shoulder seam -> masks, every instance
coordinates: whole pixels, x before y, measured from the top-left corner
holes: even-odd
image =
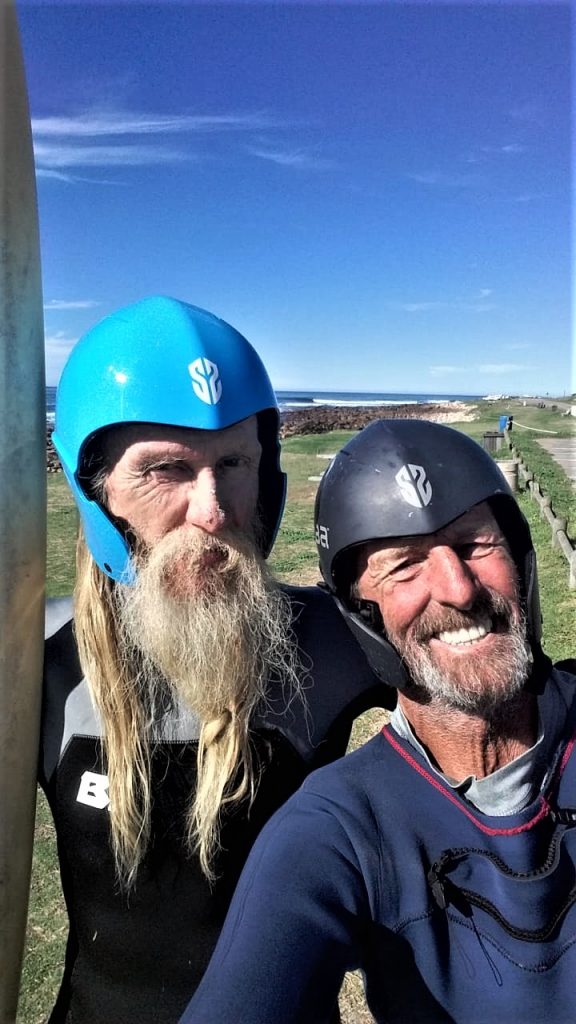
[[[54,598],[46,600],[45,613],[45,632],[44,637],[46,641],[56,635],[61,629],[73,619],[73,602],[71,597],[65,597],[63,598]]]

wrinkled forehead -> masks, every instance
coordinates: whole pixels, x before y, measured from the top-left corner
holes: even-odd
[[[258,451],[260,447],[258,437],[257,416],[253,415],[222,430],[210,431],[192,428],[184,428],[161,424],[136,423],[120,424],[105,431],[99,441],[103,458],[111,468],[129,451],[147,445],[161,445],[182,447],[194,452],[216,452],[233,451],[237,449]]]
[[[394,552],[426,547],[433,547],[436,543],[451,546],[484,534],[495,540],[501,541],[505,539],[488,502],[483,501],[435,533],[428,534],[379,539],[362,546],[358,554],[358,566],[360,573],[370,556],[378,552]]]

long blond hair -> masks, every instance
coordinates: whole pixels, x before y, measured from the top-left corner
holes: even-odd
[[[150,840],[152,795],[151,788],[151,751],[153,747],[156,710],[162,700],[162,692],[150,695],[150,675],[143,672],[137,651],[127,651],[118,626],[118,586],[97,567],[80,533],[77,546],[77,576],[75,592],[75,630],[80,662],[103,725],[103,741],[109,780],[111,839],[119,879],[125,888],[132,886]],[[189,850],[196,850],[205,876],[211,881],[215,879],[214,860],[218,851],[222,808],[240,801],[253,802],[258,782],[258,772],[249,738],[250,718],[256,704],[264,698],[269,670],[281,677],[288,700],[300,691],[300,660],[290,627],[291,613],[289,599],[277,588],[274,594],[275,609],[269,631],[271,643],[258,652],[252,678],[236,701],[201,723],[197,759],[197,784],[187,811],[186,828]]]

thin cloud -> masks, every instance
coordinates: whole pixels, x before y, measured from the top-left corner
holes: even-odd
[[[302,170],[323,170],[334,166],[331,162],[312,153],[297,149],[286,150],[277,148],[255,147],[248,147],[247,151],[252,155],[260,159],[271,162],[281,166]]]
[[[531,369],[529,366],[515,363],[489,363],[487,364],[483,364],[478,367],[479,372],[494,375],[502,375],[524,371]]]
[[[469,165],[483,165],[494,164],[496,161],[492,158],[504,157],[519,156],[528,152],[530,147],[522,143],[514,142],[509,142],[498,145],[490,145],[488,144],[474,147],[462,157],[462,160]]]
[[[489,296],[493,293],[493,289],[487,288],[481,288],[479,291],[479,298],[485,298]]]
[[[441,302],[423,301],[424,302],[402,303],[397,307],[406,312],[419,312],[444,307],[447,305]]]
[[[243,114],[201,115],[171,115],[135,113],[118,111],[100,112],[89,111],[70,116],[32,118],[32,133],[38,137],[108,137],[120,135],[180,134],[240,131],[255,131],[288,127],[289,123],[260,112]]]
[[[464,188],[475,187],[479,184],[478,177],[474,175],[458,174],[449,173],[438,171],[431,171],[429,172],[420,172],[408,173],[407,177],[417,183],[433,187],[450,188]]]
[[[464,302],[459,304],[455,304],[454,308],[466,311],[481,313],[490,312],[497,308],[496,304],[492,303],[485,303],[481,302],[475,303],[474,302],[468,303]]]
[[[512,119],[524,125],[540,128],[546,128],[549,122],[549,112],[543,102],[538,100],[534,100],[519,105],[509,111],[510,115]]]
[[[111,186],[123,185],[128,183],[117,180],[90,177],[41,167],[37,164],[35,170],[36,178],[55,180],[69,184],[84,183]]]
[[[470,372],[465,367],[454,365],[435,365],[429,367],[429,373],[433,376],[447,376],[458,373],[465,373]]]
[[[63,349],[67,353],[76,343],[78,339],[77,337],[72,338],[62,331],[59,331],[54,334],[47,335],[45,339],[45,345],[47,349],[50,348],[51,350],[61,352]]]
[[[73,146],[58,144],[35,143],[34,147],[35,157],[41,169],[67,168],[72,167],[137,166],[172,163],[192,159],[191,155],[178,150],[149,145],[103,146]]]
[[[512,201],[516,203],[529,203],[547,199],[551,197],[551,193],[545,192],[535,193],[537,192],[525,192],[512,197]]]
[[[436,377],[453,375],[459,373],[468,375],[473,374],[476,376],[481,373],[494,376],[516,373],[534,369],[528,365],[513,363],[488,363],[469,367],[447,364],[433,365],[428,368],[430,375]]]
[[[101,304],[93,300],[66,300],[52,299],[44,304],[44,310],[57,310],[62,311],[71,310],[88,309],[96,307]]]
[[[46,368],[46,377],[48,385],[53,385],[57,383],[63,368],[67,360],[69,353],[78,340],[78,337],[71,337],[62,332],[57,332],[56,334],[48,335],[45,340]]]
[[[36,166],[36,178],[41,178],[60,181],[67,183],[73,183],[82,179],[68,173],[65,173],[51,169]]]
[[[103,184],[118,184],[110,181],[97,181],[68,173],[66,169],[78,167],[133,167],[174,164],[200,159],[199,154],[190,150],[186,142],[192,136],[253,132],[283,129],[293,125],[262,112],[199,115],[183,114],[179,115],[145,114],[140,112],[88,110],[69,116],[35,117],[32,122],[34,146],[38,177],[71,183],[85,181]],[[312,158],[297,152],[287,153],[264,151],[259,155],[293,166],[313,166]],[[152,137],[158,138],[156,143],[145,141]]]
[[[526,153],[529,148],[523,144],[515,143],[510,143],[497,146],[491,145],[493,146],[488,145],[480,147],[481,152],[489,154],[497,154],[514,155]]]
[[[403,311],[411,313],[424,312],[436,310],[453,310],[484,313],[492,310],[496,308],[494,304],[482,302],[461,300],[453,301],[426,301],[399,303],[394,303],[388,304],[393,308],[399,309]],[[483,289],[488,295],[492,292],[488,289]]]

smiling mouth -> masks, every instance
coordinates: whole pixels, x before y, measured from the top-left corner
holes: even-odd
[[[460,647],[474,644],[492,632],[493,628],[492,618],[486,617],[474,625],[467,628],[461,628],[454,630],[448,630],[440,632],[432,638],[454,647]]]

